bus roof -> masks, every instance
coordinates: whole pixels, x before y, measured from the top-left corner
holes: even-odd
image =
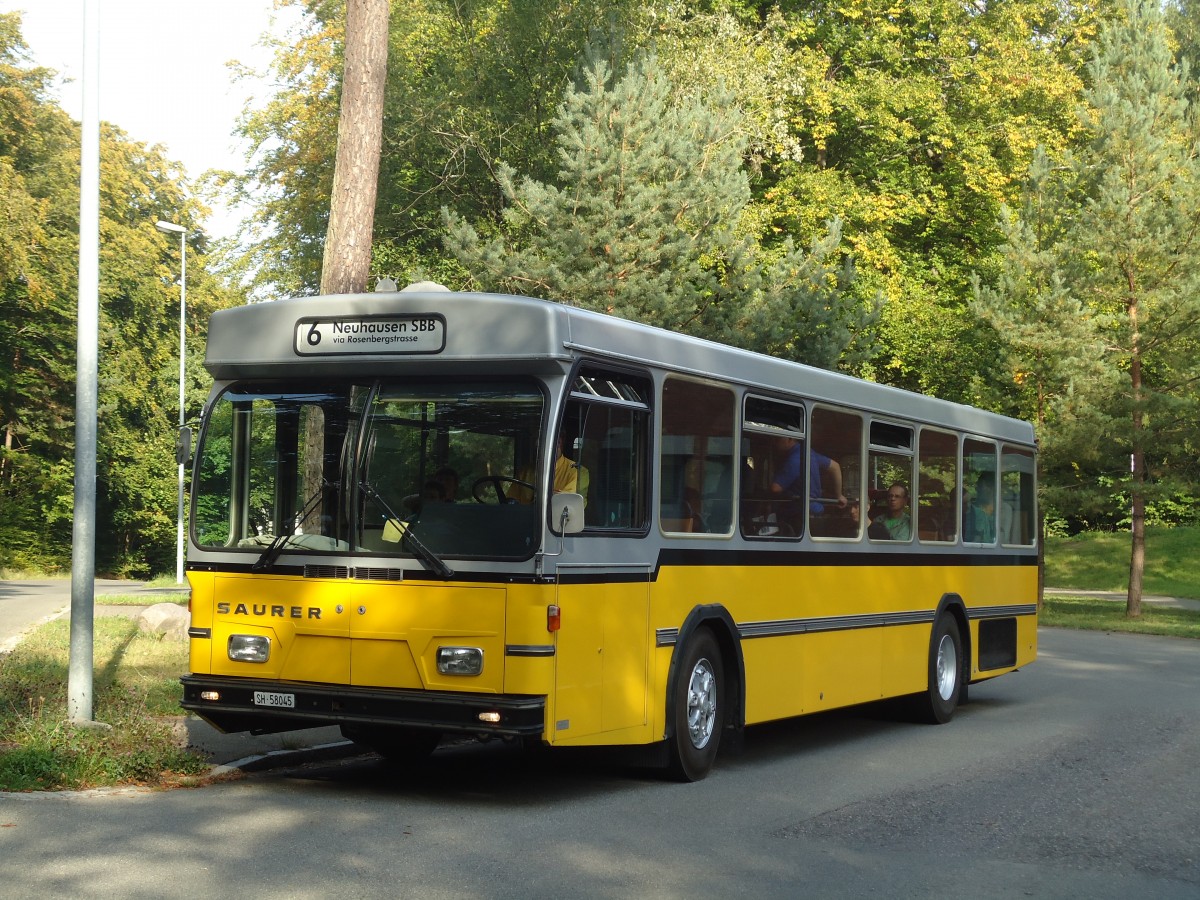
[[[1033,445],[1033,429],[1028,423],[962,405],[555,302],[509,295],[433,290],[303,297],[220,310],[211,317],[205,364],[215,379],[285,379],[300,376],[339,378],[405,374],[419,366],[446,375],[561,372],[580,356],[605,358],[735,383],[767,395],[803,397]]]

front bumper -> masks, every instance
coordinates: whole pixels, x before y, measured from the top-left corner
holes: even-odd
[[[213,676],[189,675],[181,677],[183,688],[181,707],[195,713],[223,732],[247,732],[262,734],[341,724],[401,726],[435,729],[445,732],[507,736],[539,736],[545,729],[545,696],[479,694],[371,688]],[[293,708],[261,706],[254,703],[255,692],[294,695]],[[201,692],[216,692],[220,699],[201,700]],[[498,722],[486,722],[479,716],[498,714]]]

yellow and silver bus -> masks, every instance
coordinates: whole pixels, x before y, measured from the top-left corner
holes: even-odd
[[[390,293],[299,298],[220,311],[212,316],[205,364],[216,382],[205,408],[194,461],[187,571],[191,587],[190,667],[182,705],[223,730],[262,733],[328,725],[387,756],[411,759],[430,752],[443,736],[488,736],[552,746],[641,745],[679,778],[694,780],[711,770],[719,745],[739,741],[745,725],[905,696],[923,720],[948,722],[971,684],[1012,671],[1036,658],[1036,443],[1029,423],[556,303],[522,297],[452,292],[427,286]]]

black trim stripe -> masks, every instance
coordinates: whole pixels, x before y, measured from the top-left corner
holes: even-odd
[[[660,551],[656,570],[670,566],[696,566],[799,567],[803,566],[900,567],[941,566],[1037,566],[1037,553],[1013,552],[988,553],[946,552],[897,552],[801,549],[797,550],[719,550],[695,548],[668,548]]]
[[[816,567],[837,566],[870,567],[971,566],[988,567],[1037,567],[1037,552],[966,553],[956,548],[936,549],[932,551],[858,551],[849,547],[835,550],[809,549],[732,549],[698,547],[694,548],[663,548],[658,551],[657,560],[640,571],[631,571],[628,564],[589,563],[580,571],[560,569],[555,576],[540,576],[527,573],[457,570],[452,582],[545,584],[557,581],[561,584],[625,583],[656,582],[663,568],[704,566],[737,567]],[[276,564],[266,575],[369,579],[444,583],[423,568],[409,569],[369,567]],[[187,570],[237,574],[251,573],[252,563],[211,563],[188,563]]]
[[[505,655],[515,657],[551,657],[555,656],[555,649],[554,645],[506,645],[505,650]]]
[[[966,611],[969,619],[982,619],[991,618],[1035,615],[1037,609],[1036,604],[1016,604],[1010,605],[970,608]]]
[[[664,568],[704,566],[714,567],[787,568],[834,566],[847,567],[994,566],[1037,566],[1037,554],[1013,553],[983,554],[976,553],[854,552],[815,550],[730,550],[698,549],[662,549],[649,575],[650,582],[657,582]],[[632,583],[645,581],[647,572],[628,572],[625,566],[607,568],[603,563],[587,566],[587,571],[557,570],[559,584]]]
[[[381,581],[379,573],[388,572],[388,580],[396,583],[405,582],[443,584],[447,583],[423,568],[411,569],[381,569],[374,567],[326,567],[310,565],[276,565],[266,572],[254,572],[252,564],[215,562],[211,563],[188,563],[187,571],[206,572],[220,574],[253,574],[265,576],[283,576],[316,578],[368,580]],[[476,572],[457,570],[450,583],[529,584],[550,584],[554,582],[554,578],[528,573],[485,571]],[[356,571],[368,574],[355,575]]]

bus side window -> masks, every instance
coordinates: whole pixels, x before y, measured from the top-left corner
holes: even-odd
[[[919,465],[918,490],[913,499],[918,536],[922,542],[954,542],[957,536],[958,441],[956,435],[931,429],[922,429],[919,440]]]
[[[662,432],[660,446],[660,524],[664,532],[696,532],[726,534],[732,528],[733,476],[734,393],[728,389],[669,377],[663,387]]]
[[[997,537],[997,496],[998,490],[996,456],[996,446],[992,442],[967,438],[963,444],[963,540],[968,543],[995,544]]]
[[[913,534],[911,500],[913,489],[913,431],[911,427],[883,421],[872,421],[870,427],[866,524],[869,539],[883,541],[911,541]]]
[[[797,539],[803,532],[805,506],[803,462],[788,469],[788,456],[795,453],[802,462],[805,452],[804,407],[799,404],[747,395],[744,404],[740,461],[740,531],[746,537],[772,539]]]
[[[1035,500],[1035,466],[1033,453],[1029,450],[1004,445],[1001,454],[1000,543],[1009,545],[1032,546],[1035,542],[1036,531]]]
[[[587,365],[582,367],[574,383],[563,426],[564,456],[577,465],[585,501],[585,530],[627,530],[644,528],[648,521],[648,488],[646,474],[651,384],[646,376],[597,368]]]
[[[809,511],[810,533],[815,537],[857,538],[861,532],[862,504],[862,418],[858,414],[818,407],[813,410],[807,474],[809,481]]]

